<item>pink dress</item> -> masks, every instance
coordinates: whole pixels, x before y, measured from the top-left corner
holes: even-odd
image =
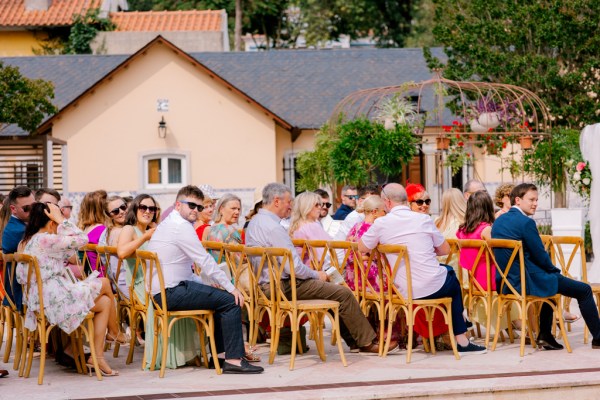
[[[313,222],[307,222],[301,225],[293,234],[293,239],[316,240],[324,240],[328,241],[333,240],[327,233],[322,226],[317,220]],[[310,267],[310,256],[307,252],[304,256],[303,260],[304,264]],[[323,249],[316,249],[318,259],[322,258]],[[296,247],[298,254],[301,254],[302,248],[300,247]]]
[[[460,255],[460,266],[470,271],[473,269],[473,265],[478,253],[478,249],[462,249]],[[485,254],[483,254],[479,261],[474,277],[484,290],[488,289],[487,284],[486,263],[485,258]],[[491,225],[485,222],[481,222],[473,232],[467,233],[462,230],[457,230],[457,239],[466,239],[483,240],[481,235],[484,229]],[[496,290],[495,274],[496,274],[495,268],[491,268],[491,289]]]
[[[351,289],[354,290],[357,284],[360,288],[362,284],[361,273],[358,274],[358,282],[355,282],[355,264],[354,253],[350,253],[346,268],[346,282]],[[358,242],[363,235],[373,224],[361,220],[352,227],[347,236],[346,240],[350,242]],[[376,260],[372,260],[371,264],[368,268],[368,280],[374,290],[378,292],[380,291],[378,279],[378,268]],[[367,268],[366,263],[369,261],[364,261],[365,271]],[[383,290],[387,290],[386,286]]]

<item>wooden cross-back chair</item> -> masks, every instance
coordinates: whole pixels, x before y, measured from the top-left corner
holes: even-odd
[[[330,258],[328,249],[327,247],[328,241],[324,240],[307,240],[306,243],[307,252],[309,256],[311,268],[317,271],[323,271],[323,266],[328,263]]]
[[[179,320],[188,318],[195,321],[198,332],[204,366],[208,369],[208,361],[206,353],[205,338],[205,334],[209,339],[210,347],[213,361],[217,374],[221,375],[222,371],[219,364],[215,342],[214,321],[214,312],[211,310],[192,310],[170,311],[166,308],[167,303],[163,273],[158,255],[154,252],[142,250],[137,250],[136,253],[137,260],[136,265],[142,265],[146,290],[146,299],[150,299],[153,305],[154,311],[153,325],[155,334],[155,340],[153,341],[152,358],[150,366],[150,371],[155,369],[158,345],[157,339],[160,334],[162,341],[162,348],[159,378],[163,378],[165,373],[168,348],[168,339],[170,336],[173,325]],[[148,293],[151,289],[150,285],[155,274],[156,274],[160,288],[159,292],[161,301],[160,304],[156,301],[154,297]]]
[[[349,272],[346,267],[347,267],[349,260],[357,260],[362,258],[358,250],[358,244],[353,242],[343,241],[328,241],[327,245],[332,266],[334,266],[342,276],[346,276]],[[361,298],[361,289],[359,283],[359,276],[360,272],[358,268],[354,268],[353,273],[354,289],[350,288],[352,291],[356,299],[360,302]],[[349,287],[347,283],[348,279],[345,279],[344,286]]]
[[[23,339],[23,326],[24,316],[23,311],[18,309],[10,295],[6,294],[4,297],[9,305],[2,304],[2,325],[0,331],[0,345],[1,347],[4,334],[6,331],[6,339],[3,362],[8,364],[13,343],[13,335],[16,339],[15,348],[15,354],[13,362],[13,369],[18,371],[21,360]],[[16,263],[14,259],[14,254],[2,254],[4,269],[4,273],[2,277],[2,293],[9,293],[5,286],[7,280],[10,288],[10,293],[14,293],[13,286],[16,268]]]
[[[244,252],[244,245],[238,244],[226,244],[224,247],[224,257],[227,263],[233,279],[236,288],[243,294],[245,299],[244,306],[246,308],[248,316],[248,342],[254,337],[254,322],[256,303],[256,294],[255,281],[252,275],[252,271],[245,253]]]
[[[36,257],[25,254],[14,254],[14,261],[23,264],[27,267],[27,277],[23,292],[23,304],[27,304],[30,292],[34,286],[37,290],[38,299],[40,311],[34,311],[36,322],[36,329],[31,331],[24,327],[24,340],[22,348],[22,362],[19,372],[19,376],[29,377],[32,365],[34,349],[37,341],[39,341],[40,347],[40,365],[38,375],[38,385],[43,384],[48,341],[51,333],[55,325],[50,324],[46,318],[44,310],[44,304],[43,287],[39,265]],[[79,330],[86,336],[90,345],[90,349],[93,366],[98,380],[102,380],[101,372],[98,364],[96,350],[94,343],[94,325],[93,320],[95,313],[90,311],[76,331],[71,334],[71,338],[73,342],[72,348],[78,371],[85,372],[86,367],[86,363],[83,352],[83,345],[77,334]]]
[[[409,251],[405,245],[379,245],[376,250],[378,260],[384,279],[387,284],[386,315],[388,322],[388,331],[382,356],[387,354],[391,340],[392,327],[399,312],[405,312],[409,335],[407,345],[407,364],[411,361],[414,330],[415,316],[420,310],[424,310],[428,324],[431,353],[435,354],[435,347],[432,322],[436,309],[441,312],[448,327],[451,344],[455,358],[460,359],[456,345],[456,341],[453,333],[452,312],[452,298],[446,297],[435,299],[413,299],[411,267],[409,257]],[[405,291],[406,297],[394,283],[398,280],[403,281],[402,274],[406,285]],[[393,264],[390,262],[390,258],[394,259]],[[400,273],[400,279],[397,278]]]
[[[315,341],[319,355],[322,361],[326,361],[322,320],[326,315],[332,323],[332,334],[336,336],[336,342],[343,365],[347,366],[340,335],[339,301],[316,299],[306,300],[297,300],[297,292],[293,257],[291,251],[285,248],[266,248],[269,265],[269,270],[273,275],[277,297],[275,332],[272,341],[269,362],[273,363],[279,340],[280,332],[286,318],[290,319],[290,328],[292,332],[290,371],[294,368],[297,344],[299,340],[300,321],[305,315],[310,319],[311,329],[315,331],[313,337]],[[290,293],[288,295],[282,285],[282,275],[289,270]]]
[[[493,263],[496,267],[496,274],[500,276],[500,286],[497,287],[497,308],[498,312],[497,316],[495,333],[492,348],[493,352],[496,347],[499,335],[501,318],[506,312],[508,305],[512,303],[518,307],[521,322],[522,330],[520,341],[520,357],[524,356],[526,333],[528,331],[533,348],[537,348],[533,333],[532,322],[528,320],[527,315],[529,308],[538,305],[547,304],[551,307],[558,320],[562,337],[566,348],[569,353],[572,351],[569,343],[564,324],[561,303],[561,295],[557,295],[549,297],[540,297],[527,295],[524,255],[521,241],[502,239],[491,239],[487,241],[488,246],[491,250],[490,257]],[[509,281],[508,276],[511,268],[519,268],[519,272],[521,287],[520,291],[515,288]],[[503,250],[509,254],[508,260],[506,265],[502,265],[497,262],[496,251]]]

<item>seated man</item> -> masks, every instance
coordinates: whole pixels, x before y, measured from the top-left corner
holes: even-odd
[[[342,204],[333,216],[333,220],[343,220],[356,208],[356,204],[359,197],[355,186],[347,185],[342,188]]]
[[[303,263],[294,246],[288,233],[280,224],[281,218],[288,214],[291,208],[292,199],[290,190],[287,186],[277,183],[270,183],[263,190],[263,206],[251,220],[246,231],[246,245],[250,247],[276,247],[290,249],[293,255],[296,280],[296,291],[298,300],[319,299],[332,300],[340,302],[340,333],[345,342],[350,346],[352,352],[378,353],[378,345],[375,332],[361,311],[358,303],[350,290],[346,287],[327,282],[327,276],[325,272],[312,270]],[[265,285],[263,290],[267,292],[269,279],[267,269],[263,269],[258,284]],[[282,283],[288,296],[291,292],[291,287],[288,280],[284,279]],[[396,341],[390,344],[390,350],[397,350],[399,345]]]
[[[407,246],[412,276],[412,293],[414,299],[435,299],[445,297],[452,297],[452,324],[459,354],[482,354],[487,352],[486,348],[470,342],[466,336],[467,327],[463,315],[463,305],[460,285],[452,268],[440,265],[436,257],[450,253],[450,247],[431,219],[428,215],[411,211],[407,204],[407,196],[406,191],[402,185],[393,183],[385,186],[381,193],[388,214],[375,220],[374,224],[362,237],[358,245],[359,252],[368,252],[380,244],[403,245]],[[399,289],[403,296],[408,296],[406,274],[400,267],[394,282]],[[395,258],[388,261],[393,265]]]
[[[224,373],[259,373],[263,371],[262,367],[252,365],[242,358],[245,353],[241,320],[241,307],[244,302],[244,295],[237,290],[208,253],[204,249],[193,227],[198,214],[202,209],[204,197],[201,191],[195,186],[187,186],[179,190],[174,208],[167,218],[159,224],[148,245],[148,250],[157,253],[163,272],[166,292],[167,308],[172,311],[187,310],[214,310],[214,324],[217,352],[226,354],[222,365]],[[197,263],[208,276],[225,290],[218,289],[201,283],[199,277],[192,272],[192,263]],[[161,304],[159,280],[155,270],[151,284],[151,292],[158,304]]]
[[[508,239],[521,241],[523,245],[527,295],[543,297],[549,297],[559,294],[577,299],[581,313],[593,337],[592,348],[600,350],[600,320],[593,296],[591,288],[588,284],[562,276],[560,269],[556,268],[545,250],[534,220],[530,218],[536,211],[538,199],[538,192],[535,185],[528,183],[524,183],[514,187],[510,195],[511,209],[496,220],[492,227],[491,236],[495,239]],[[539,333],[537,339],[537,344],[548,350],[559,350],[564,347],[557,342],[551,332],[553,317],[552,309],[548,304],[543,304],[540,311],[539,320]],[[507,279],[517,291],[521,290],[520,270],[517,259],[510,269]],[[508,261],[511,251],[507,249],[495,249],[494,253],[497,261],[502,268]],[[501,275],[496,276],[497,288],[501,283]]]

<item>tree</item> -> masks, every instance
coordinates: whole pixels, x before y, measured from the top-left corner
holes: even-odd
[[[99,31],[109,31],[114,29],[114,25],[107,19],[99,17],[99,9],[89,9],[85,15],[76,15],[67,40],[64,46],[63,54],[92,54],[92,50],[90,44]]]
[[[313,190],[322,185],[329,185],[339,182],[357,185],[361,185],[378,180],[376,176],[381,174],[387,177],[400,174],[404,165],[408,164],[417,153],[416,140],[413,134],[413,128],[407,124],[396,124],[390,129],[385,129],[383,124],[365,119],[358,119],[337,126],[333,128],[327,126],[318,133],[314,151],[302,153],[297,162],[297,167],[300,177],[298,184],[300,190]]]
[[[10,66],[6,66],[0,61],[0,132],[10,124],[15,124],[27,132],[33,132],[39,125],[45,116],[53,114],[57,112],[57,108],[52,104],[51,99],[54,98],[54,91],[52,83],[40,79],[34,80],[22,76],[18,68]]]
[[[600,37],[597,33],[597,28],[600,24],[600,3],[596,0],[556,0],[552,1],[526,0],[518,1],[492,0],[433,0],[436,6],[433,34],[438,43],[444,46],[448,59],[444,72],[445,77],[456,80],[479,80],[511,84],[527,88],[538,95],[549,108],[551,122],[561,128],[581,129],[585,125],[596,122],[600,114],[598,95],[600,91]],[[562,157],[563,137],[567,131],[561,130],[552,131],[556,138],[549,142],[542,141],[528,159],[540,155],[538,166],[528,170],[540,182],[551,182],[555,189],[564,188],[564,169],[550,164],[556,153]],[[439,65],[439,60],[434,59],[426,48],[425,54],[431,68]],[[555,196],[555,205],[564,207],[563,196]]]

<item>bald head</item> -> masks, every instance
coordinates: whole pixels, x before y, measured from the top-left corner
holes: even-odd
[[[384,200],[388,199],[391,203],[390,209],[398,205],[406,204],[407,200],[407,194],[405,188],[401,184],[395,183],[391,183],[387,185],[383,189],[381,193]]]

